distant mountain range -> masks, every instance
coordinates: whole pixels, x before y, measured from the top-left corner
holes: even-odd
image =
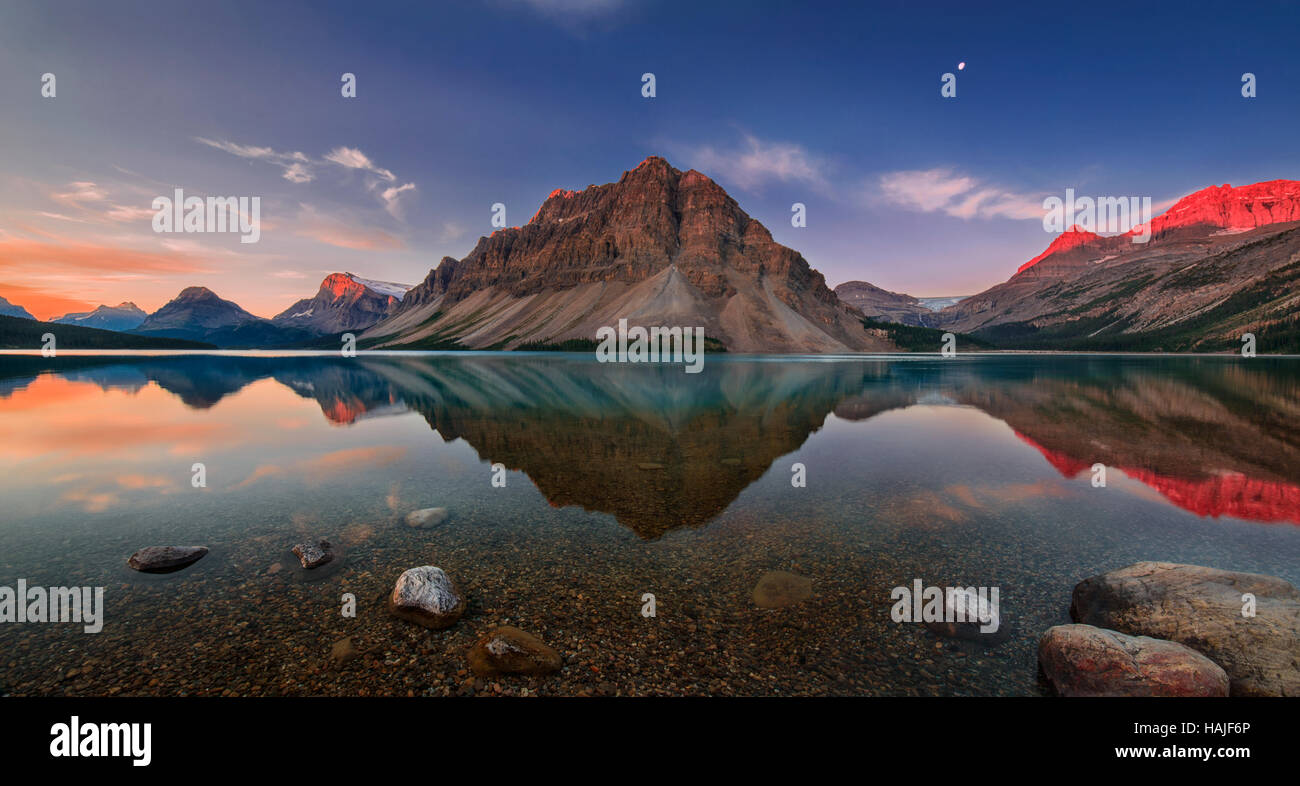
[[[1216,186],[1197,191],[1130,233],[1108,237],[1071,227],[1002,283],[973,296],[918,298],[854,280],[828,290],[823,278],[794,250],[780,245],[716,183],[696,170],[681,171],[653,155],[615,182],[575,191],[556,189],[524,226],[496,230],[461,260],[446,257],[415,287],[336,273],[326,276],[314,296],[299,300],[271,319],[258,317],[203,287],[189,287],[151,315],[129,302],[62,316],[50,322],[231,347],[311,346],[343,332],[357,332],[364,348],[528,348],[593,346],[596,330],[626,319],[632,325],[704,327],[710,348],[746,352],[889,351],[938,345],[940,331],[973,335],[973,345],[1036,349],[1215,351],[1237,349],[1242,333],[1255,333],[1259,352],[1300,352],[1300,181],[1276,180],[1240,187]],[[28,311],[0,297],[0,314],[32,320]],[[1140,229],[1149,242],[1133,242]]]
[[[28,312],[21,306],[13,304],[3,297],[0,297],[0,316],[8,316],[34,320],[36,318]]]
[[[128,331],[137,327],[146,319],[147,314],[133,303],[125,302],[113,307],[101,305],[89,312],[72,313],[50,320],[55,323],[76,325],[116,331]]]

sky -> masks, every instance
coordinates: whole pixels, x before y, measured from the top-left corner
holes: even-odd
[[[1295,56],[1298,2],[1141,4],[817,3],[644,0],[466,0],[454,3],[81,2],[6,0],[0,11],[0,294],[42,319],[128,300],[152,313],[186,286],[201,285],[268,318],[313,292],[331,271],[415,285],[445,256],[463,257],[492,229],[493,204],[505,204],[507,225],[524,224],[552,190],[611,182],[652,154],[713,177],[780,242],[799,251],[833,285],[853,279],[922,297],[973,294],[1005,279],[1049,244],[1042,200],[1072,188],[1078,195],[1150,197],[1157,210],[1205,186],[1300,178],[1300,57]],[[261,236],[243,244],[236,233],[155,233],[153,200],[180,187],[187,196],[259,196]],[[1242,98],[1242,73],[1256,74],[1257,97]],[[940,96],[944,73],[956,74],[956,97]],[[791,226],[792,204],[806,205],[806,227]],[[343,73],[356,76],[356,98],[341,96]],[[644,73],[655,74],[655,97],[642,96]],[[55,97],[41,95],[46,73],[55,75]]]

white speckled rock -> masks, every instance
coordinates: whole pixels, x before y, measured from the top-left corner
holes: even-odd
[[[406,525],[413,528],[428,528],[436,526],[446,521],[449,512],[443,507],[433,507],[414,511],[408,514],[405,518]]]
[[[292,550],[293,554],[298,557],[304,569],[313,569],[331,562],[335,558],[329,540],[319,540],[321,541],[305,542],[294,546]]]
[[[440,568],[428,565],[406,570],[398,579],[390,598],[390,609],[394,615],[427,628],[442,629],[452,626],[463,614],[466,604],[451,578]]]

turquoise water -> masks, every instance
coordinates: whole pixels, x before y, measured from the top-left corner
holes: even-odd
[[[652,694],[1030,694],[1038,692],[1034,648],[1044,628],[1067,621],[1070,590],[1082,578],[1144,559],[1186,562],[1300,578],[1300,359],[1219,357],[1008,356],[835,358],[709,356],[700,375],[669,365],[597,364],[588,355],[480,353],[330,356],[246,354],[0,358],[0,585],[105,586],[105,630],[89,635],[73,624],[0,623],[0,693],[49,695],[587,693]],[[998,641],[950,639],[890,618],[890,590],[918,579],[930,585],[999,587],[1004,634]],[[477,682],[465,670],[465,651],[486,628],[513,624],[541,637],[565,656],[565,669],[550,677]],[[389,617],[382,600],[402,570],[424,564],[443,566],[469,599],[467,615],[448,631],[429,631]],[[180,573],[151,577],[128,570],[124,560],[141,546],[208,545],[211,554]],[[811,578],[812,597],[783,609],[758,608],[752,590],[769,570]],[[335,542],[341,557],[327,571],[305,572],[286,553],[296,542],[319,535]],[[403,524],[405,513],[434,505],[449,509],[448,522],[424,531]],[[336,669],[331,647],[347,636],[370,654]],[[355,618],[340,613],[347,593],[358,599]],[[656,617],[642,616],[644,594],[655,595]]]

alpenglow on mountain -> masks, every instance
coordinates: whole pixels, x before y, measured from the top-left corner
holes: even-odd
[[[1137,231],[1106,237],[1074,227],[1056,237],[1044,252],[1022,264],[1009,280],[940,311],[935,326],[975,334],[1005,346],[1047,349],[1151,350],[1156,351],[1222,350],[1237,348],[1244,333],[1256,335],[1262,352],[1296,352],[1300,343],[1300,181],[1274,180],[1240,187],[1210,186],[1179,200],[1169,210],[1149,221],[1150,239],[1144,243],[1133,242]]]
[[[272,321],[279,325],[304,329],[320,334],[329,334],[367,328],[394,312],[411,286],[361,278],[351,273],[334,273],[324,278],[316,295],[298,301],[274,317]]]

